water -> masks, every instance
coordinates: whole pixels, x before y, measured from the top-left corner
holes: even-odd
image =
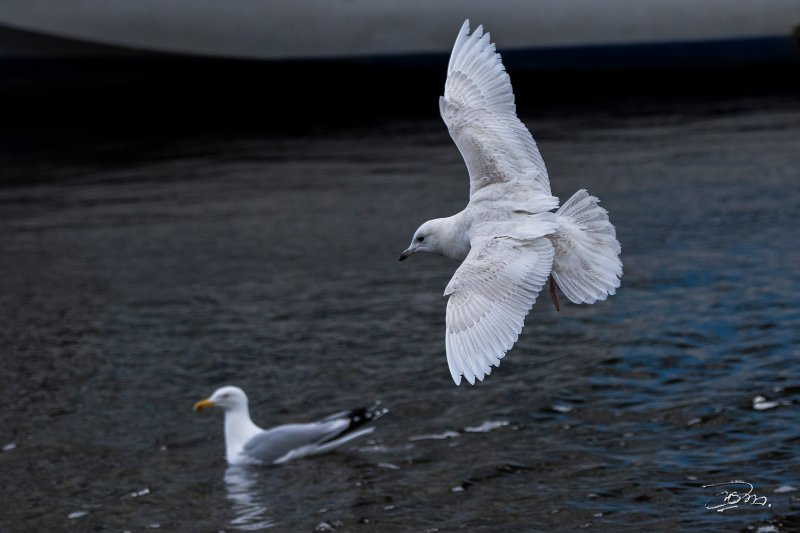
[[[443,353],[444,288],[456,265],[443,258],[418,255],[400,265],[396,260],[420,222],[460,210],[467,198],[464,166],[437,118],[318,130],[295,136],[203,134],[95,136],[80,131],[75,139],[34,129],[28,140],[6,130],[0,193],[0,378],[0,490],[3,495],[0,530],[217,531],[287,530],[404,531],[592,530],[800,530],[798,333],[800,329],[800,248],[797,237],[800,208],[800,101],[777,96],[719,102],[643,102],[606,109],[565,109],[523,117],[532,126],[550,170],[554,192],[563,199],[582,186],[601,198],[618,230],[626,272],[617,296],[592,306],[563,305],[559,314],[545,297],[536,305],[518,344],[483,385],[454,387]],[[254,419],[262,426],[309,419],[381,399],[391,410],[372,435],[335,453],[267,469],[226,469],[220,414],[195,415],[191,405],[221,384],[237,384],[249,392]],[[747,505],[721,513],[704,508],[716,491],[701,485],[730,480],[748,480],[770,505]]]

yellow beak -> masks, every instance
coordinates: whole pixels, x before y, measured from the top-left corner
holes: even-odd
[[[199,401],[194,404],[194,411],[201,411],[201,410],[215,406],[215,403],[211,401],[208,399],[204,399]]]

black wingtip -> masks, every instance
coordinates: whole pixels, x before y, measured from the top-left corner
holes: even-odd
[[[368,407],[364,407],[353,410],[348,415],[351,421],[351,425],[362,425],[373,421],[383,416],[389,412],[389,408],[383,407],[379,401]]]
[[[346,431],[352,431],[362,426],[373,422],[388,413],[389,409],[381,405],[379,401],[370,406],[359,408],[347,413],[350,420],[350,424]]]
[[[374,421],[388,413],[389,409],[381,405],[379,401],[368,407],[363,407],[355,409],[347,413],[342,413],[342,418],[346,417],[349,418],[350,423],[344,430],[329,438],[324,442],[330,442],[356,430],[361,427]]]

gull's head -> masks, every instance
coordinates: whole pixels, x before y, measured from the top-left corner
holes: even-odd
[[[196,402],[193,410],[198,411],[212,407],[219,407],[227,411],[237,410],[248,407],[248,399],[245,393],[241,388],[234,386],[226,386],[216,390],[209,398]]]
[[[418,252],[425,252],[442,254],[443,234],[443,219],[435,219],[423,223],[415,232],[410,245],[400,256],[399,261],[403,261],[411,255]]]

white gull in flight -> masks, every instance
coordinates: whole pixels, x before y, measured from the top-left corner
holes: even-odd
[[[481,25],[470,35],[468,19],[459,32],[449,62],[444,96],[440,98],[440,113],[466,164],[470,179],[470,199],[465,209],[453,216],[426,221],[414,234],[409,248],[400,255],[401,262],[415,252],[430,252],[463,261],[444,291],[447,301],[445,345],[450,372],[457,386],[464,376],[470,384],[483,379],[515,343],[523,327],[524,320],[547,280],[554,305],[559,308],[557,288],[572,302],[590,304],[614,294],[622,276],[621,247],[614,228],[598,199],[580,189],[555,212],[560,200],[551,194],[547,170],[536,144],[528,130],[517,117],[511,83],[488,32],[484,34]]]
[[[250,419],[247,395],[240,387],[226,386],[216,390],[209,398],[198,401],[194,406],[195,411],[213,407],[221,407],[225,413],[225,438],[227,462],[231,465],[256,464],[280,464],[296,458],[323,453],[335,449],[349,441],[373,431],[375,427],[363,427],[387,413],[388,409],[376,406],[358,409],[348,412],[338,412],[316,422],[283,425],[263,430]]]

